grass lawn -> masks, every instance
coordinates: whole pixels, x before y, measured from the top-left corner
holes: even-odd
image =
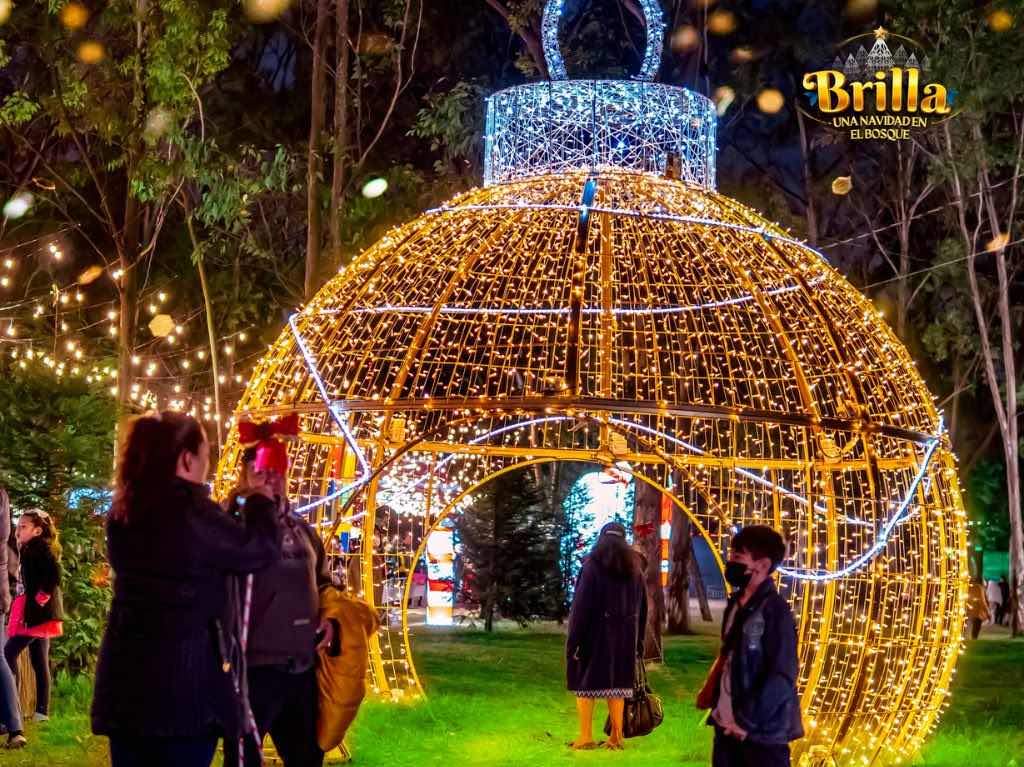
[[[714,638],[703,636],[668,639],[666,666],[651,673],[651,683],[665,701],[666,721],[651,737],[628,744],[632,747],[617,756],[601,752],[569,753],[563,744],[574,735],[574,702],[563,690],[562,637],[555,632],[506,630],[490,636],[473,631],[423,632],[416,646],[420,672],[426,677],[430,698],[425,704],[405,706],[372,701],[364,707],[350,740],[358,764],[454,767],[464,765],[589,765],[613,761],[617,765],[707,765],[711,735],[690,703],[716,647]],[[952,706],[919,759],[921,767],[1024,767],[1024,642],[995,639],[971,644],[960,665]],[[88,734],[89,683],[83,679],[60,679],[55,690],[56,717],[49,723],[29,727],[30,749],[0,755],[0,764],[15,766],[72,765],[85,767],[106,764],[104,742]]]

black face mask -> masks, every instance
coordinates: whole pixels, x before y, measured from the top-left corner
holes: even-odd
[[[728,561],[726,565],[724,577],[727,582],[736,589],[745,589],[752,579],[752,573],[748,572],[746,565],[738,562]]]

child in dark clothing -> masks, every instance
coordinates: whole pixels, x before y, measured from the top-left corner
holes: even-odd
[[[36,703],[35,722],[48,720],[50,684],[49,650],[50,640],[62,634],[62,611],[60,591],[60,548],[55,524],[49,514],[34,508],[22,514],[17,525],[16,536],[20,554],[20,575],[17,595],[12,606],[8,630],[9,638],[4,648],[4,657],[17,679],[17,659],[23,650],[28,649],[36,681]]]

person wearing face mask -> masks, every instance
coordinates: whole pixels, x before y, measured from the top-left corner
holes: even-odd
[[[698,698],[698,708],[712,710],[707,723],[715,728],[712,767],[790,767],[790,743],[804,734],[796,686],[798,667],[796,624],[789,605],[776,589],[772,574],[784,558],[786,546],[780,534],[767,526],[756,525],[742,528],[732,540],[724,577],[733,589],[723,619],[721,652]]]

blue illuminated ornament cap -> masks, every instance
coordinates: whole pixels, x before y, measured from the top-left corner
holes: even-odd
[[[548,0],[543,13],[542,31],[545,59],[552,80],[513,87],[496,93],[488,99],[485,144],[485,185],[499,184],[535,176],[574,171],[624,170],[662,175],[673,171],[681,181],[714,190],[717,116],[712,101],[684,88],[652,82],[660,67],[665,26],[659,0],[639,0],[647,25],[647,41],[640,73],[630,80],[569,80],[559,45],[559,27],[566,0]]]

